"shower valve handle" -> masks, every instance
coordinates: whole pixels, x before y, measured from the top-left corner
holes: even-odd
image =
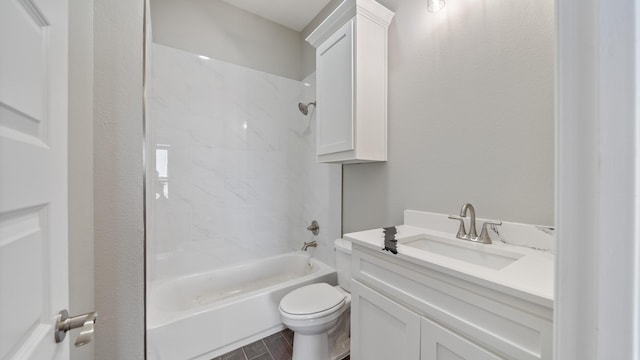
[[[307,227],[307,230],[311,231],[313,234],[314,235],[318,235],[319,231],[319,225],[317,221],[315,220],[313,220],[310,226]]]

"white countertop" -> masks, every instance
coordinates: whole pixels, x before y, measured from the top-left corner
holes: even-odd
[[[554,280],[554,256],[551,252],[537,250],[524,246],[513,245],[495,241],[491,244],[482,244],[455,238],[455,233],[446,233],[420,227],[405,225],[399,225],[397,229],[397,255],[384,250],[384,237],[381,229],[376,229],[345,234],[343,238],[351,240],[355,244],[422,266],[442,272],[543,306],[548,307],[553,307]],[[446,256],[404,245],[407,242],[418,238],[431,236],[452,242],[460,246],[473,249],[477,251],[498,252],[504,251],[518,254],[519,258],[506,266],[498,270]]]

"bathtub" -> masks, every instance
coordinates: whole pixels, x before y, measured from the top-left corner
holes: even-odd
[[[147,309],[147,351],[149,360],[192,360],[210,359],[284,329],[279,317],[278,306],[281,298],[294,289],[310,283],[325,282],[335,285],[337,281],[336,270],[302,252],[293,252],[217,270],[156,281],[151,284]]]

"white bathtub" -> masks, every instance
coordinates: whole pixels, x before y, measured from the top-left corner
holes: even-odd
[[[147,312],[147,338],[148,360],[165,360],[210,359],[284,329],[280,321],[278,306],[282,297],[295,288],[311,283],[326,282],[334,285],[338,282],[334,269],[302,252],[294,252],[217,270],[158,281],[151,284]]]

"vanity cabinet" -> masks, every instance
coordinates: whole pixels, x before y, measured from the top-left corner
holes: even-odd
[[[489,352],[476,343],[469,340],[426,318],[421,318],[421,354],[420,359],[425,360],[502,360],[503,358]]]
[[[372,0],[346,0],[323,21],[306,39],[316,50],[316,153],[319,162],[342,163],[357,163],[375,161],[386,161],[387,157],[387,29],[394,13]]]
[[[393,359],[398,360],[414,360],[420,358],[420,319],[417,314],[400,305],[357,281],[352,281],[352,310],[351,355],[352,359],[383,360]]]
[[[403,259],[389,253],[362,246],[354,242],[352,256],[353,277],[351,350],[354,359],[379,360],[389,359],[422,360],[550,360],[552,356],[552,327],[553,311],[550,304],[529,299],[514,291],[487,286],[463,275],[459,276],[440,267],[430,267]]]
[[[393,359],[404,360],[497,360],[505,359],[493,354],[478,345],[393,301],[385,296],[354,280],[352,287],[352,317],[351,354],[354,359],[381,360]]]

